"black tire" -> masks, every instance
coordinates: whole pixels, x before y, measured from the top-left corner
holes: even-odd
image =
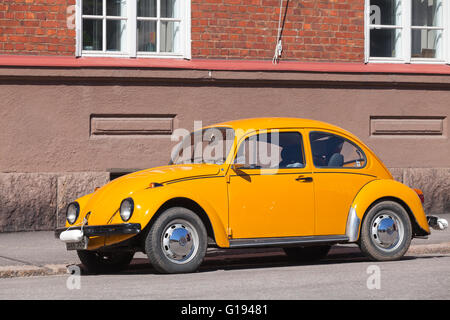
[[[408,214],[404,208],[398,203],[391,201],[383,201],[375,205],[368,211],[364,217],[361,229],[359,243],[360,248],[363,253],[372,260],[381,261],[387,261],[396,260],[402,257],[408,251],[412,237],[412,225]]]
[[[206,229],[201,219],[191,210],[181,207],[175,207],[166,210],[159,216],[150,228],[145,241],[145,249],[150,262],[158,273],[187,273],[196,271],[202,262],[206,253],[207,245],[207,234]],[[175,240],[177,231],[179,234],[179,241],[169,241],[168,239]]]
[[[318,246],[294,247],[288,247],[283,249],[290,260],[298,262],[312,262],[320,260],[326,257],[331,247],[330,245],[322,245]]]
[[[83,250],[78,250],[77,253],[80,260],[88,273],[107,273],[118,272],[123,270],[129,265],[133,258],[135,252],[103,252]]]

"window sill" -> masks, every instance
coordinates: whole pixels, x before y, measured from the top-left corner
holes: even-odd
[[[409,61],[406,61],[402,59],[393,59],[373,58],[369,58],[368,63],[381,64],[427,64],[444,65],[448,64],[448,62],[442,59],[422,58],[413,58]]]
[[[83,57],[92,58],[147,58],[170,59],[176,58],[181,59],[187,58],[184,54],[176,53],[168,53],[160,54],[162,53],[142,52],[138,52],[136,57],[131,57],[128,53],[114,52],[103,52],[99,51],[97,52],[87,51],[83,51],[80,58],[85,58]]]

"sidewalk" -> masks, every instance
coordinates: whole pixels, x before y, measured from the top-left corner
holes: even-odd
[[[40,232],[32,232],[0,233],[0,278],[19,276],[41,275],[62,274],[66,273],[66,266],[73,264],[81,264],[75,251],[67,251],[64,243],[54,237],[53,231],[42,231]],[[413,239],[410,249],[407,254],[413,255],[417,254],[438,253],[445,254],[450,252],[450,228],[443,231],[433,230],[428,239]],[[230,250],[208,249],[207,255],[206,259],[219,259],[225,255],[228,259],[236,259],[261,256],[270,254],[278,256],[284,254],[282,250],[277,248],[271,249],[236,249]],[[354,245],[335,245],[329,255],[359,254],[359,248]],[[146,255],[138,252],[135,256],[135,261],[146,261]],[[440,215],[450,221],[450,214]]]

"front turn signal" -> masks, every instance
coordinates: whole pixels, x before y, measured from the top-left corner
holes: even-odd
[[[163,186],[163,184],[154,182],[153,182],[149,184],[149,188],[154,188]]]

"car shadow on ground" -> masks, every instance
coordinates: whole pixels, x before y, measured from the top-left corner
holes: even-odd
[[[266,252],[247,252],[240,250],[238,254],[233,254],[232,250],[227,250],[226,254],[218,252],[213,254],[207,254],[204,261],[197,272],[201,273],[218,271],[221,270],[226,271],[251,269],[274,268],[300,266],[323,265],[370,262],[379,263],[384,263],[384,262],[369,260],[357,247],[340,250],[331,250],[329,255],[326,258],[319,261],[307,262],[296,262],[289,259],[281,249],[269,250]],[[136,275],[143,274],[141,275],[158,274],[146,258],[139,257],[134,259],[127,269],[120,272],[108,274],[126,275],[124,274]],[[418,259],[423,259],[444,257],[445,255],[436,254],[428,255],[410,255],[406,254],[400,261],[408,261]],[[84,276],[91,276],[96,274],[87,273],[80,263],[81,273]]]

